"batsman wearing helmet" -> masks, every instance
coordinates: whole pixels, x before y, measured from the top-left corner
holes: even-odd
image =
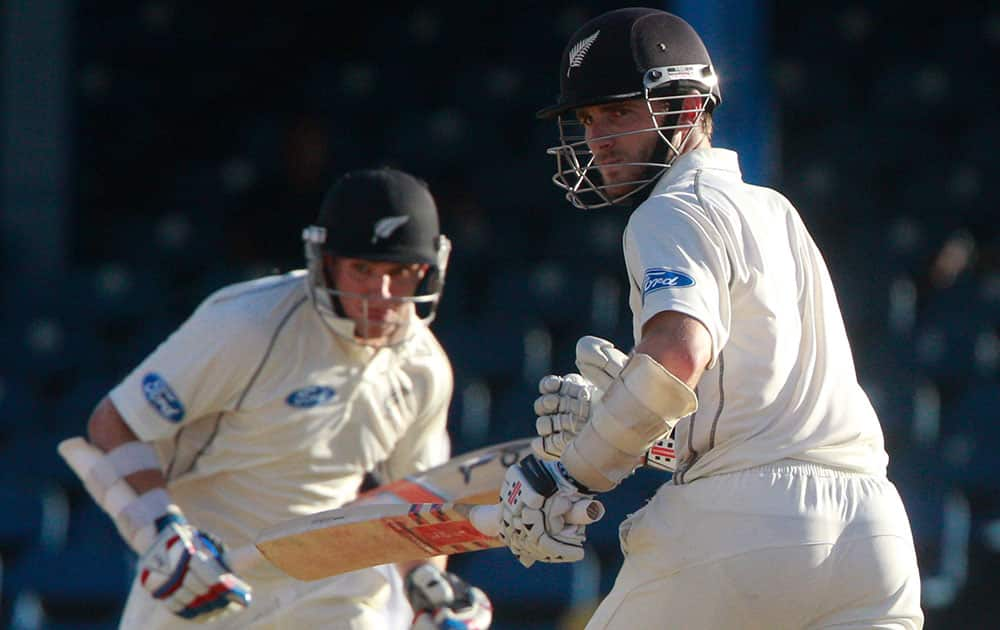
[[[208,297],[187,320],[100,402],[88,422],[88,441],[76,437],[59,447],[71,463],[84,455],[95,463],[81,474],[86,487],[139,556],[137,575],[120,626],[126,629],[180,628],[221,617],[215,627],[234,628],[487,628],[492,606],[482,592],[443,570],[443,563],[406,567],[406,587],[396,567],[377,567],[313,582],[296,582],[262,560],[235,571],[224,550],[251,546],[259,530],[287,519],[338,507],[355,498],[368,471],[389,481],[445,462],[451,453],[445,424],[454,382],[450,362],[428,327],[443,289],[450,244],[439,228],[436,204],[424,181],[399,170],[380,168],[347,172],[333,184],[322,203],[317,222],[303,231],[308,269],[227,286]],[[419,603],[414,616],[406,598]]]
[[[576,502],[613,489],[647,459],[647,450],[673,431],[676,459],[671,480],[619,527],[624,562],[614,585],[586,627],[626,629],[664,627],[705,630],[724,628],[921,628],[919,576],[909,522],[896,488],[886,477],[888,459],[879,420],[858,382],[842,317],[824,260],[795,208],[779,192],[743,182],[736,152],[712,147],[713,116],[722,101],[718,76],[700,36],[680,17],[650,8],[626,8],[605,13],[584,24],[570,39],[561,59],[559,99],[538,114],[558,124],[554,182],[578,208],[619,207],[630,213],[623,237],[635,346],[625,352],[599,337],[584,337],[577,342],[577,374],[543,377],[536,403],[539,463],[528,460],[509,469],[502,490],[501,535],[523,564],[581,559],[585,528],[566,524],[565,515]]]

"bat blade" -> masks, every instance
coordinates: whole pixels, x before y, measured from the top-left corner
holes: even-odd
[[[461,503],[439,504],[382,504],[356,505],[327,511],[288,521],[262,531],[256,542],[257,549],[273,564],[291,576],[304,581],[311,581],[368,567],[499,547],[503,545],[500,540],[479,531],[469,519],[474,505]]]
[[[381,486],[359,496],[350,504],[354,505],[374,502],[419,503],[434,503],[457,502],[475,504],[495,503],[498,499],[498,492],[507,468],[521,460],[531,452],[531,438],[522,438],[495,444],[458,455],[436,467],[410,475],[403,479]]]
[[[520,438],[491,445],[472,451],[457,455],[443,464],[376,488],[359,496],[339,509],[343,510],[378,504],[394,504],[406,506],[419,503],[440,504],[452,502],[466,504],[495,504],[507,468],[531,453],[531,438]],[[299,533],[316,528],[305,523],[308,519],[324,517],[327,511],[277,524],[266,530],[272,537],[264,543],[276,557],[298,553],[296,545],[301,547],[313,544],[304,539],[300,542],[276,542],[284,531],[290,535],[296,530],[283,528],[297,522],[302,528]],[[263,546],[252,544],[229,550],[229,563],[237,573],[250,569],[262,559]],[[257,541],[261,540],[265,532],[260,532]],[[331,554],[331,550],[316,553]]]

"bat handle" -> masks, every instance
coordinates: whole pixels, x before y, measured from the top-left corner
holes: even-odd
[[[499,532],[499,523],[501,512],[501,504],[473,506],[469,513],[469,519],[473,526],[487,536],[496,537]],[[600,520],[605,515],[605,508],[601,502],[595,499],[591,499],[576,502],[566,516],[566,523],[576,525],[586,525]]]
[[[226,552],[227,563],[234,574],[239,574],[255,566],[260,562],[264,560],[264,557],[254,544],[249,544],[241,547],[231,549]]]

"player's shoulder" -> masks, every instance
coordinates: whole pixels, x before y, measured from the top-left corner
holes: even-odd
[[[438,360],[449,361],[447,354],[429,325],[425,321],[416,320],[411,325],[411,333],[407,340],[400,347],[401,354],[409,360],[421,361],[428,360]]]
[[[225,328],[239,328],[244,329],[267,328],[269,323],[285,318],[294,310],[303,306],[308,299],[305,283],[306,272],[302,270],[295,270],[286,273],[266,276],[231,284],[220,288],[209,295],[195,311],[195,316],[225,324]]]
[[[430,378],[437,380],[451,379],[452,367],[449,356],[428,324],[422,321],[415,321],[412,325],[412,332],[406,341],[396,349],[407,371],[414,375],[424,372]]]

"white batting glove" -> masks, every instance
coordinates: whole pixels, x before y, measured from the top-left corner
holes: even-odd
[[[406,589],[407,597],[415,613],[412,630],[486,630],[492,622],[492,603],[481,589],[471,586],[455,574],[440,569],[432,564],[422,564],[408,574],[406,580]]]
[[[584,492],[562,471],[560,463],[540,460],[530,454],[520,462],[508,468],[501,491],[501,514],[498,535],[524,567],[530,567],[535,561],[554,562],[575,562],[584,558],[585,524],[568,523],[568,516],[576,503],[592,501],[593,496]]]
[[[628,356],[615,347],[612,342],[595,336],[584,336],[579,339],[576,346],[576,365],[582,376],[602,392],[606,391],[611,384],[621,373],[628,361]]]
[[[539,396],[532,405],[537,416],[536,431],[539,437],[532,440],[532,447],[536,455],[544,460],[557,461],[566,446],[589,418],[591,401],[601,395],[598,389],[579,374],[572,373],[564,376],[552,375],[544,376],[539,382]]]
[[[161,601],[174,614],[187,620],[199,622],[211,621],[227,614],[245,609],[251,602],[251,586],[233,574],[227,564],[221,544],[193,527],[179,514],[169,513],[157,520],[159,532],[155,541],[139,560],[138,568],[141,585],[156,599]]]

